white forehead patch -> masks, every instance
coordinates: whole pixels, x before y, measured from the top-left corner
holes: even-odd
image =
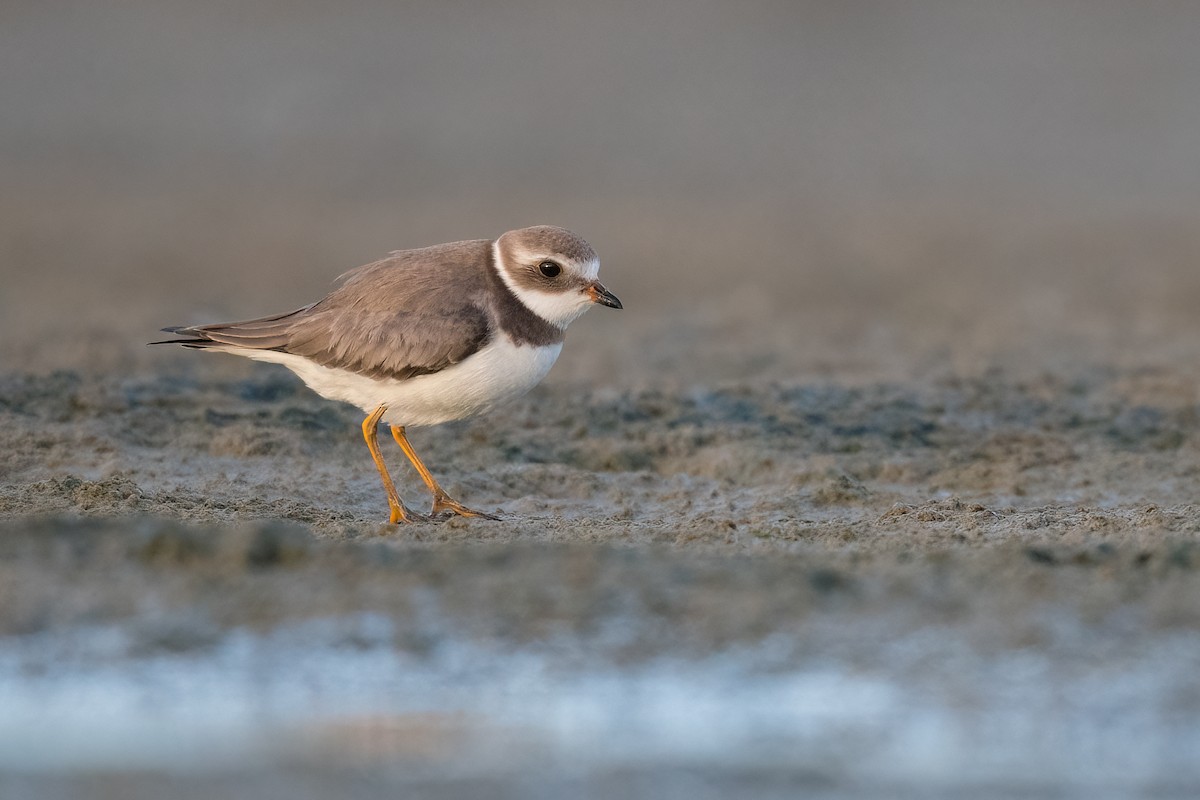
[[[543,260],[550,259],[556,261],[562,266],[575,272],[588,281],[597,280],[600,263],[598,258],[593,258],[582,262],[568,256],[554,252],[534,251],[518,246],[512,246],[513,256],[522,264],[536,264]],[[500,250],[494,242],[493,250],[497,265],[500,264]]]

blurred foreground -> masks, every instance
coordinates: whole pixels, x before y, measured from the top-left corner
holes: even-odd
[[[130,797],[199,796],[224,786],[265,798],[417,790],[425,796],[540,796],[753,797],[898,795],[1004,797],[1018,791],[1064,797],[1189,796],[1199,788],[1200,702],[1194,671],[1200,622],[1200,516],[1190,478],[1200,472],[1196,411],[1165,375],[1098,372],[1074,380],[946,379],[923,385],[746,387],[678,393],[546,388],[492,418],[417,433],[454,492],[505,519],[385,526],[383,496],[357,433],[357,414],[317,399],[290,377],[268,370],[250,379],[87,378],[72,374],[4,380],[6,483],[0,493],[0,697],[0,783],[6,796],[78,796],[96,784]],[[406,499],[420,507],[415,474],[401,472]]]

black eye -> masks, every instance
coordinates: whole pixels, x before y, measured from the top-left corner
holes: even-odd
[[[541,274],[548,278],[553,278],[558,276],[562,271],[561,266],[552,261],[545,261],[540,264],[538,268]]]

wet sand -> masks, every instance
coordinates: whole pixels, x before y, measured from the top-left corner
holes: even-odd
[[[1,735],[9,791],[77,793],[95,784],[135,796],[202,794],[229,781],[275,797],[335,784],[345,769],[386,787],[438,796],[634,792],[647,796],[789,795],[800,789],[835,798],[910,791],[995,796],[1052,790],[1066,796],[1186,796],[1200,781],[1192,755],[1200,744],[1194,672],[1200,623],[1200,519],[1186,476],[1197,474],[1195,407],[1128,393],[1166,378],[1099,371],[1079,379],[946,378],[923,385],[741,384],[683,392],[548,386],[493,417],[416,434],[455,492],[504,518],[387,526],[378,482],[357,433],[357,413],[319,400],[287,374],[270,368],[232,379],[86,377],[72,372],[5,378],[4,557],[0,561],[5,706],[14,711]]]

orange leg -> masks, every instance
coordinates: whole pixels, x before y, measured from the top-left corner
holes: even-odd
[[[385,412],[387,407],[381,405],[365,419],[362,425],[363,435],[372,457],[381,477],[387,496],[390,512],[389,522],[393,524],[423,519],[423,516],[412,511],[403,505],[381,455],[377,441],[377,429],[379,421]]]
[[[445,511],[455,514],[468,517],[478,517],[493,520],[500,519],[493,515],[470,509],[448,496],[431,473],[417,455],[406,437],[404,427],[392,425],[391,430],[393,437],[411,462],[433,495],[433,504],[430,516],[435,516]]]

